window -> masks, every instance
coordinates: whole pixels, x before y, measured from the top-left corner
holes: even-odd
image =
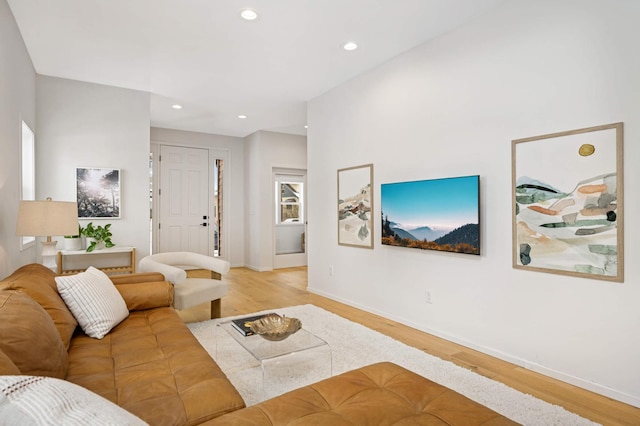
[[[292,223],[299,224],[304,223],[303,196],[303,180],[296,176],[276,176],[276,224],[285,224]]]
[[[22,121],[21,144],[21,200],[35,200],[35,137],[34,133],[24,121]],[[23,236],[20,241],[20,249],[23,250],[35,244],[35,237],[31,236]]]
[[[213,178],[214,184],[214,188],[213,213],[210,219],[210,225],[213,229],[214,233],[213,238],[213,256],[217,257],[221,256],[222,246],[222,229],[223,207],[223,182],[224,160],[219,158],[214,160]]]

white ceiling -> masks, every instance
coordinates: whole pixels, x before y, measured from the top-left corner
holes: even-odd
[[[260,129],[305,135],[307,101],[401,53],[455,28],[498,4],[503,0],[8,0],[36,70],[40,74],[151,92],[151,126],[243,137]],[[248,22],[241,19],[238,13],[245,7],[257,10],[261,17],[256,21]],[[360,47],[353,52],[342,51],[341,46],[348,41],[356,41]],[[174,110],[172,104],[180,104],[184,109]],[[244,113],[248,118],[238,119]]]

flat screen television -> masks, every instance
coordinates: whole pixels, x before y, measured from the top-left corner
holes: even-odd
[[[470,176],[381,184],[382,229],[381,236],[381,244],[403,247],[480,255],[480,210],[479,175]]]

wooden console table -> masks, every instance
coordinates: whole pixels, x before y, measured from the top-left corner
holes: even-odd
[[[58,275],[69,275],[85,271],[88,266],[93,266],[101,270],[107,274],[135,273],[136,266],[135,255],[135,247],[120,246],[116,246],[111,248],[107,248],[90,252],[83,250],[59,250],[57,255],[58,261]]]

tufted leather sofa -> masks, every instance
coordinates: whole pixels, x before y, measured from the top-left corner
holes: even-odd
[[[117,404],[152,425],[195,425],[245,406],[243,399],[221,370],[195,338],[171,306],[172,298],[172,285],[160,274],[151,273],[111,277],[130,310],[130,315],[101,340],[91,338],[84,334],[58,294],[53,272],[38,263],[24,266],[0,282],[0,374],[42,375],[64,379],[88,389]]]
[[[21,268],[0,282],[0,375],[42,375],[64,379],[97,393],[153,425],[237,425],[241,426],[296,425],[488,425],[499,426],[516,424],[493,411],[451,390],[394,364],[382,363],[360,368],[296,390],[247,408],[238,392],[192,334],[171,306],[173,294],[171,284],[159,273],[150,273],[111,277],[130,310],[130,315],[101,340],[91,338],[85,335],[58,294],[53,272],[38,263]]]
[[[497,426],[517,425],[513,421],[447,388],[392,363],[384,362],[357,369],[293,391],[275,398],[209,421],[207,425],[224,426],[318,425],[398,426],[421,425],[437,426],[452,425],[469,426],[474,425]]]

